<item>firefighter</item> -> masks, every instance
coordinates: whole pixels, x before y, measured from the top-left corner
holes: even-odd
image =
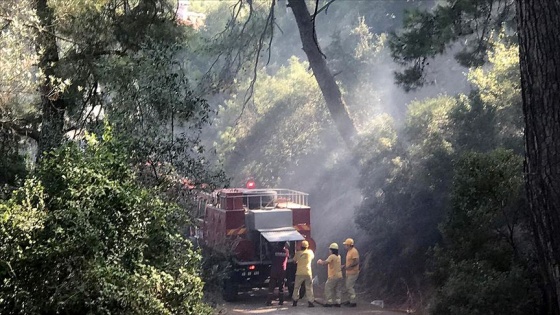
[[[341,266],[345,271],[346,276],[344,289],[343,293],[343,297],[345,302],[341,303],[346,306],[352,307],[356,307],[356,295],[355,291],[354,286],[359,275],[359,254],[357,250],[354,246],[354,240],[351,238],[347,238],[343,243],[347,251],[346,258],[346,264]]]
[[[308,307],[314,307],[314,299],[312,279],[312,275],[311,264],[314,257],[314,253],[309,247],[309,242],[305,240],[301,242],[301,250],[295,256],[295,263],[297,264],[294,287],[292,298],[293,302],[293,306],[297,306],[299,298],[299,293],[301,285],[305,283],[305,297],[308,302]]]
[[[324,289],[326,301],[324,305],[326,307],[333,307],[331,306],[340,307],[341,305],[341,294],[343,283],[343,279],[341,267],[341,258],[338,252],[339,247],[337,243],[333,243],[329,245],[330,254],[326,260],[319,259],[317,263],[321,265],[328,265],[328,278],[325,284],[325,289]]]
[[[276,287],[278,287],[279,297],[279,305],[283,305],[284,299],[284,287],[286,275],[286,271],[287,263],[289,256],[289,242],[278,242],[276,246],[272,259],[270,277],[268,298],[266,303],[267,307],[272,305],[272,301],[274,297],[274,291]]]

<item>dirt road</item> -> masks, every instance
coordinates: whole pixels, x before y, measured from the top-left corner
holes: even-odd
[[[301,301],[297,307],[292,307],[292,300],[287,300],[282,307],[278,305],[278,301],[274,301],[272,306],[265,306],[266,298],[266,292],[263,288],[262,290],[257,290],[247,293],[240,294],[238,301],[224,304],[220,314],[236,315],[241,314],[268,314],[266,315],[281,314],[308,315],[321,314],[331,314],[335,315],[342,314],[365,314],[388,315],[402,315],[407,313],[393,311],[382,309],[367,302],[359,302],[357,307],[350,308],[345,306],[338,308],[332,307],[328,308],[324,307],[317,302],[315,308],[308,308],[306,301]],[[321,300],[318,296],[316,301],[321,302]]]

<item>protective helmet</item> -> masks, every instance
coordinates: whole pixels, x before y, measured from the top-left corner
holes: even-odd
[[[301,243],[301,247],[308,248],[309,246],[309,242],[305,240],[304,239]]]
[[[347,238],[344,242],[344,243],[342,244],[347,245],[353,246],[354,244],[354,240],[351,238]]]
[[[334,249],[338,250],[339,248],[337,243],[331,243],[329,247],[329,249]]]

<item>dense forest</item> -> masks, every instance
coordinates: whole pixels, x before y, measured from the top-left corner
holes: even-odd
[[[207,255],[185,238],[185,231],[195,224],[197,192],[243,185],[247,178],[255,178],[259,187],[282,187],[308,192],[313,210],[311,219],[319,257],[326,254],[326,245],[353,236],[362,258],[362,275],[357,282],[363,295],[421,314],[560,314],[560,204],[559,121],[560,4],[543,0],[417,0],[407,1],[189,0],[0,0],[0,314],[212,314],[217,303],[213,291],[219,290],[221,258]]]

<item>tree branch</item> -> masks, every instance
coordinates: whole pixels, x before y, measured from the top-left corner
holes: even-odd
[[[47,30],[43,27],[38,25],[35,25],[27,23],[23,23],[24,26],[35,29],[36,30],[40,32],[38,33],[44,33],[61,40],[75,44],[77,44],[78,43],[73,40],[65,37],[63,37]],[[6,16],[0,16],[0,18],[5,20],[10,22],[3,27],[7,27],[14,19],[12,17]]]
[[[29,122],[21,120],[10,120],[6,121],[0,120],[0,126],[3,128],[12,130],[18,134],[22,136],[28,137],[36,141],[38,141],[40,135],[38,131],[30,127],[26,126],[23,125],[28,124],[29,124]]]
[[[121,57],[126,56],[126,50],[118,50],[114,49],[116,50],[107,50],[95,51],[87,53],[73,53],[60,59],[61,60],[66,60],[73,61],[84,60],[93,57],[109,56],[114,55],[119,56]]]

